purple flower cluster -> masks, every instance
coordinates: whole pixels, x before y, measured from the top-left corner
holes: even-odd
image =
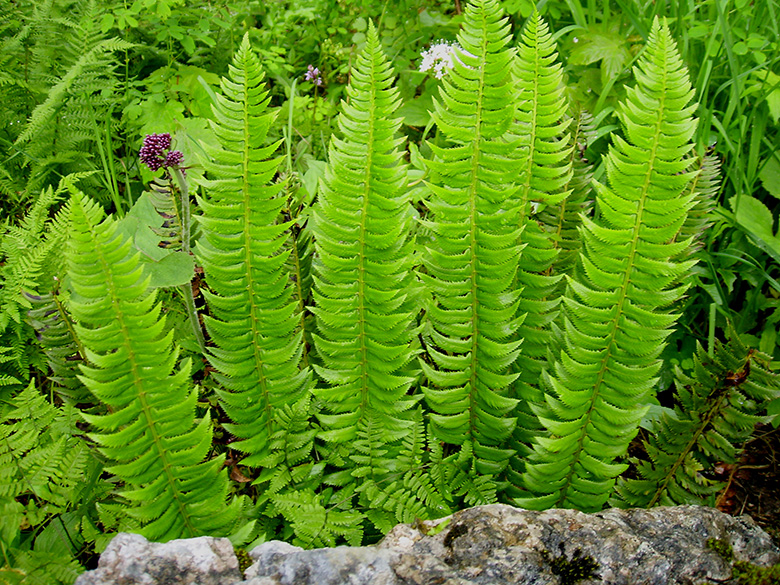
[[[169,151],[171,144],[171,137],[169,133],[163,133],[161,134],[150,134],[145,136],[142,147],[139,152],[139,157],[142,163],[148,166],[151,171],[174,166],[180,166],[183,161],[183,155],[181,151],[177,150]]]
[[[319,69],[314,67],[309,63],[307,72],[304,76],[304,80],[308,81],[312,81],[316,86],[321,86],[323,82],[320,76]]]

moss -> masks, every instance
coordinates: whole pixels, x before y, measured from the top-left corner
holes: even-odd
[[[583,556],[581,549],[576,549],[571,559],[569,559],[563,554],[552,559],[547,551],[542,552],[543,559],[550,564],[552,572],[559,577],[560,585],[574,585],[579,581],[585,579],[602,579],[596,572],[599,567],[598,563],[590,556]]]
[[[780,584],[780,565],[776,565],[769,567],[762,567],[743,561],[739,561],[732,564],[732,577],[737,585],[776,585]],[[712,538],[707,540],[707,547],[717,553],[728,563],[732,563],[734,555],[732,547],[726,540]]]
[[[734,568],[733,577],[736,578],[739,585],[777,585],[780,581],[780,564],[769,567],[761,567],[745,562],[741,561],[734,563]]]
[[[726,561],[730,563],[733,559],[733,550],[728,541],[721,539],[711,538],[706,541],[707,547],[714,551]]]
[[[238,560],[239,570],[241,571],[242,575],[246,569],[253,564],[253,560],[245,549],[241,548],[234,548],[234,552]]]

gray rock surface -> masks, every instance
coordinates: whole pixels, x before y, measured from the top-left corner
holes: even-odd
[[[170,541],[166,543],[151,543],[138,534],[120,533],[110,543],[101,555],[97,569],[80,575],[74,585],[228,585],[240,581],[242,577],[232,544],[225,538],[202,537],[191,539]]]
[[[76,585],[174,585],[194,583],[201,585],[516,585],[696,585],[729,582],[732,567],[706,545],[711,537],[726,542],[733,548],[734,560],[768,566],[780,562],[780,549],[748,518],[735,518],[710,508],[684,507],[623,510],[611,509],[593,515],[571,510],[526,511],[498,504],[463,510],[446,519],[396,527],[376,546],[307,550],[273,540],[250,551],[254,564],[246,570],[243,582],[224,569],[233,565],[220,553],[214,553],[215,569],[210,571],[201,559],[200,566],[206,576],[199,580],[161,580],[158,575],[170,579],[173,571],[163,572],[159,547],[171,545],[151,545],[146,563],[155,570],[146,572],[137,556],[131,564],[119,562],[123,551],[113,543],[130,535],[118,535],[101,558],[100,565],[104,576],[136,575],[137,580],[90,580],[82,575]],[[215,544],[225,539],[197,539],[203,548],[215,551]],[[171,566],[184,567],[180,558],[174,558]],[[583,574],[590,574],[590,578],[576,579]],[[225,579],[215,580],[221,572]]]

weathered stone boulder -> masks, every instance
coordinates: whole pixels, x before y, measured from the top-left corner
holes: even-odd
[[[76,585],[229,585],[241,581],[242,577],[232,544],[225,538],[202,537],[191,539],[170,541],[166,543],[151,543],[138,534],[119,533],[101,555],[97,569],[80,575],[76,581]]]
[[[113,568],[123,563],[113,543],[129,535],[119,535],[102,556],[97,578],[82,576],[76,585],[123,585],[134,582],[145,585],[214,584],[225,585],[521,585],[698,585],[708,583],[727,583],[732,576],[732,566],[707,544],[713,539],[730,546],[734,560],[767,566],[780,562],[780,550],[749,518],[734,518],[711,508],[685,507],[622,510],[612,509],[591,515],[572,510],[526,511],[499,504],[464,510],[442,520],[397,526],[376,546],[306,550],[273,540],[249,552],[255,563],[246,570],[243,581],[224,572],[231,562],[220,556],[214,571],[204,570],[204,577],[192,581],[171,579],[173,571],[163,572],[159,547],[171,545],[149,545],[148,566],[154,569],[144,574],[137,556],[132,569],[135,581],[123,580],[126,569]],[[205,548],[216,550],[214,544],[224,539],[195,539],[210,542]],[[170,566],[183,567],[182,560],[174,559]],[[225,575],[222,581],[213,580],[219,572]]]

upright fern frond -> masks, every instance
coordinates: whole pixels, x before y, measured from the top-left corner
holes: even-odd
[[[536,411],[551,436],[537,439],[522,481],[533,496],[517,500],[520,505],[533,508],[574,507],[589,511],[600,509],[612,491],[615,477],[627,467],[614,459],[624,456],[643,416],[661,364],[659,356],[677,316],[665,309],[681,297],[687,286],[684,280],[693,263],[673,261],[691,241],[674,241],[693,203],[693,195],[688,193],[691,141],[695,128],[692,86],[666,26],[655,20],[645,53],[635,71],[637,86],[629,90],[621,114],[628,140],[617,137],[606,159],[609,186],[597,184],[597,218],[584,218],[583,245],[579,258],[581,267],[570,280],[564,300],[564,346],[551,369],[543,375],[547,403]]]
[[[267,109],[269,99],[259,61],[246,34],[229,68],[229,77],[222,80],[222,93],[213,105],[215,120],[212,127],[220,145],[219,149],[207,149],[213,160],[204,164],[210,178],[202,181],[209,197],[199,202],[204,214],[199,217],[203,233],[197,251],[210,291],[203,291],[211,312],[205,320],[206,328],[217,347],[211,349],[210,361],[218,372],[217,378],[226,389],[216,391],[222,406],[232,421],[226,428],[240,440],[232,445],[248,455],[242,462],[253,467],[267,455],[274,429],[274,409],[297,402],[310,388],[311,376],[308,370],[299,368],[303,349],[298,310],[285,264],[290,250],[284,250],[289,224],[277,222],[285,201],[279,194],[280,186],[270,184],[281,160],[273,157],[279,143],[267,144],[268,129],[274,117]]]
[[[553,274],[569,274],[575,268],[582,243],[579,228],[582,224],[581,215],[590,215],[593,207],[593,165],[585,157],[585,149],[596,137],[596,127],[592,116],[584,109],[573,114],[570,146],[573,147],[570,153],[572,173],[565,190],[570,194],[557,205],[548,207],[539,214],[542,223],[553,227],[553,240],[560,250],[551,270]],[[565,278],[558,283],[561,296],[565,290]]]
[[[491,475],[502,471],[513,451],[500,447],[512,433],[516,421],[510,415],[517,401],[507,396],[507,389],[518,376],[508,371],[519,355],[520,341],[512,339],[523,319],[517,317],[519,292],[513,289],[520,253],[515,181],[520,173],[517,153],[518,141],[509,134],[515,115],[515,85],[512,70],[514,51],[506,47],[510,43],[509,27],[496,0],[478,0],[466,7],[464,28],[459,35],[453,66],[446,75],[433,114],[436,124],[453,146],[445,148],[430,143],[435,159],[426,162],[430,170],[430,220],[422,223],[434,235],[422,259],[427,273],[421,276],[432,294],[432,301],[426,308],[427,327],[424,332],[428,359],[420,361],[429,385],[423,389],[431,413],[432,431],[439,440],[467,448],[477,473]]]
[[[239,508],[239,500],[225,506],[228,484],[223,464],[224,456],[204,461],[212,445],[211,421],[208,415],[195,424],[197,392],[188,381],[190,363],[186,360],[176,373],[179,350],[172,344],[173,332],[167,332],[155,292],[148,290],[149,278],[145,276],[137,254],[131,254],[131,242],[118,236],[115,223],[110,217],[100,222],[103,211],[76,191],[71,203],[71,238],[68,256],[69,275],[73,289],[71,311],[77,322],[76,331],[84,347],[89,365],[82,366],[82,381],[111,411],[105,415],[81,414],[96,430],[88,435],[98,444],[100,452],[114,463],[106,468],[127,483],[122,495],[133,504],[126,513],[143,523],[143,533],[151,540],[161,541],[175,538],[231,533]]]
[[[717,344],[712,358],[700,344],[694,357],[694,371],[687,375],[677,366],[675,383],[677,403],[672,414],[665,414],[657,421],[645,444],[648,460],[635,462],[640,478],[620,480],[617,489],[619,497],[615,503],[620,506],[647,507],[658,505],[715,505],[715,496],[723,487],[723,482],[709,479],[703,474],[713,470],[716,464],[736,464],[743,445],[753,432],[756,424],[769,422],[771,417],[762,416],[769,400],[780,398],[780,378],[766,369],[761,362],[770,358],[751,351],[743,344],[734,330],[730,327],[728,344]]]
[[[59,289],[52,292],[30,298],[33,308],[27,312],[29,322],[35,329],[42,348],[46,356],[50,371],[49,379],[55,383],[54,391],[67,402],[74,404],[90,403],[94,400],[91,394],[78,378],[80,372],[79,364],[83,363],[84,351],[76,335],[71,317],[66,311],[62,300],[59,295]]]
[[[343,138],[332,138],[328,161],[313,219],[315,246],[313,299],[318,331],[313,337],[322,366],[313,366],[327,385],[314,391],[330,414],[320,413],[321,437],[337,446],[341,457],[346,457],[359,445],[374,453],[368,469],[360,473],[374,479],[387,471],[388,445],[400,441],[410,426],[409,411],[418,400],[407,394],[417,375],[408,366],[417,354],[412,348],[418,310],[412,290],[413,243],[408,236],[412,215],[406,191],[406,173],[399,147],[404,140],[396,137],[402,119],[394,117],[401,100],[393,84],[393,73],[372,23],[369,27],[365,49],[360,53],[347,88],[348,102],[343,102],[338,121]],[[354,442],[370,426],[371,433]]]
[[[512,461],[512,468],[521,473],[532,438],[539,433],[539,423],[532,411],[533,405],[544,402],[543,394],[538,387],[540,376],[551,342],[551,325],[557,314],[561,274],[550,274],[560,251],[558,244],[558,223],[549,222],[549,210],[564,204],[571,192],[569,183],[573,175],[571,157],[574,150],[568,128],[573,120],[569,117],[562,68],[557,59],[556,47],[546,23],[535,12],[525,26],[515,60],[518,77],[517,119],[515,130],[523,147],[521,151],[521,172],[518,178],[519,225],[524,229],[519,240],[524,246],[522,260],[518,268],[516,287],[522,290],[518,311],[527,314],[516,335],[523,340],[522,351],[513,369],[519,373],[511,395],[519,400],[515,414],[518,420],[511,444],[517,455]],[[510,483],[519,484],[519,476],[510,473]]]
[[[714,223],[713,212],[717,203],[717,194],[720,188],[721,178],[721,168],[720,161],[715,154],[705,154],[704,156],[697,158],[695,168],[699,169],[699,173],[691,183],[690,190],[694,197],[693,204],[683,225],[677,237],[678,241],[691,240],[691,246],[683,252],[680,259],[684,259],[704,246],[703,234]]]

